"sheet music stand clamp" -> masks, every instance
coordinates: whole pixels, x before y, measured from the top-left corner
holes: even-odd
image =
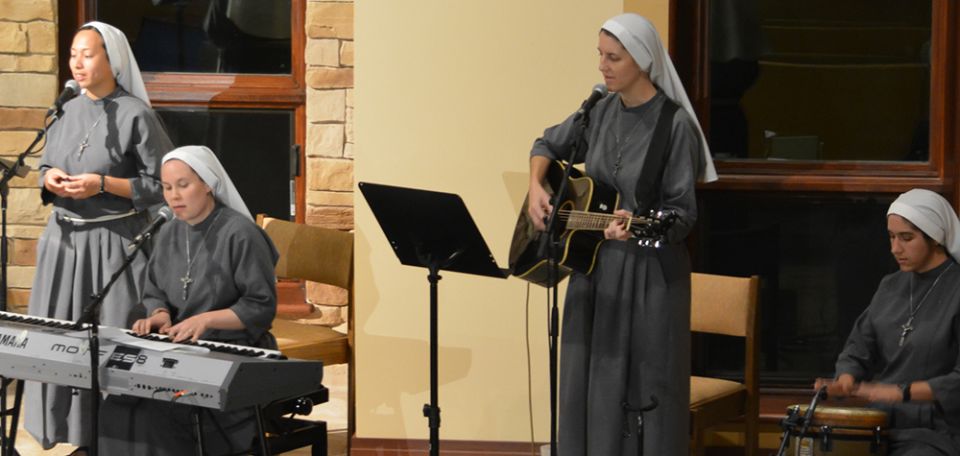
[[[430,456],[439,456],[440,409],[438,403],[438,285],[441,270],[506,279],[508,271],[498,267],[483,238],[461,198],[454,194],[360,182],[358,186],[401,263],[405,265],[427,268],[430,291],[430,404],[424,404],[423,413],[427,419],[430,432]]]

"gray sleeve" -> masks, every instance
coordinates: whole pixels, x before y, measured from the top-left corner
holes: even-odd
[[[570,115],[564,122],[546,129],[541,137],[535,140],[531,152],[531,157],[536,156],[543,156],[553,160],[568,159],[576,138],[576,125],[574,119],[574,115]],[[578,151],[577,157],[575,157],[573,163],[583,163],[587,151]]]
[[[160,180],[160,169],[162,156],[174,148],[159,117],[152,111],[147,110],[143,115],[135,117],[133,128],[134,128],[133,145],[138,175],[130,179],[133,205],[140,211],[163,201]]]
[[[57,195],[45,188],[44,181],[46,172],[50,169],[54,167],[50,162],[50,155],[49,151],[45,151],[41,156],[38,168],[39,175],[38,182],[39,187],[41,190],[41,201],[43,205],[48,205],[53,202]],[[45,138],[44,148],[46,148],[46,144],[51,143],[51,138],[59,133],[59,124],[55,124],[46,132],[47,138]]]
[[[960,412],[960,353],[952,370],[946,374],[928,379],[934,398],[940,405],[943,409],[946,416],[957,416]],[[952,323],[954,337],[960,333],[960,316],[954,316],[954,320]],[[956,343],[956,339],[952,342]]]
[[[157,284],[160,282],[158,275],[163,272],[163,268],[157,266],[156,264],[159,260],[161,255],[152,255],[148,263],[144,281],[143,290],[141,294],[141,301],[146,310],[147,317],[151,316],[156,310],[162,308],[171,311],[170,307],[167,304],[169,301],[166,291]]]
[[[852,375],[856,381],[869,380],[868,376],[876,362],[878,354],[875,331],[871,318],[871,311],[873,307],[873,302],[877,301],[883,287],[883,282],[874,297],[873,301],[857,319],[848,337],[845,345],[836,362],[836,378],[845,373]]]
[[[680,242],[689,234],[697,219],[697,205],[695,191],[697,172],[698,157],[700,149],[700,137],[690,119],[681,108],[674,117],[670,140],[670,151],[664,169],[661,186],[662,209],[676,213],[678,217],[667,233],[668,242],[673,243]]]
[[[237,238],[231,247],[230,259],[235,281],[239,294],[238,300],[229,307],[238,317],[244,325],[244,331],[254,340],[259,340],[263,333],[269,330],[277,310],[276,281],[274,269],[278,256],[276,249],[263,231],[252,224],[249,230],[243,230],[237,233]]]

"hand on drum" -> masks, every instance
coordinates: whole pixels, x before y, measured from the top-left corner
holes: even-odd
[[[815,390],[819,390],[824,386],[826,386],[827,395],[833,397],[845,397],[853,395],[856,393],[859,386],[850,374],[842,374],[836,379],[817,378],[814,387]]]
[[[869,400],[871,402],[892,403],[901,402],[903,399],[903,392],[898,385],[890,384],[862,382],[856,390],[855,396]]]
[[[826,386],[828,396],[837,398],[853,396],[865,399],[872,402],[894,403],[903,401],[903,392],[898,385],[890,384],[865,382],[857,383],[851,375],[847,374],[842,374],[837,380],[821,378],[817,379],[814,386],[815,390],[819,390],[821,387]]]

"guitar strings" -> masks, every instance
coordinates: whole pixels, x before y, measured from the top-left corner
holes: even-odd
[[[639,225],[650,225],[654,220],[644,217],[624,217],[615,215],[576,210],[561,209],[559,212],[561,219],[567,222],[568,230],[573,224],[576,228],[583,229],[602,229],[609,225],[611,221],[616,219],[629,220],[632,226]]]

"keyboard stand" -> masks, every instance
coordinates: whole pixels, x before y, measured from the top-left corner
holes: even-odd
[[[18,427],[18,420],[21,410],[24,380],[5,378],[0,378],[0,416],[0,455],[5,456],[19,456],[15,448],[15,444]],[[7,388],[13,383],[15,383],[15,395],[13,407],[8,408],[7,399]],[[7,426],[7,417],[10,416],[10,425],[8,430]]]

